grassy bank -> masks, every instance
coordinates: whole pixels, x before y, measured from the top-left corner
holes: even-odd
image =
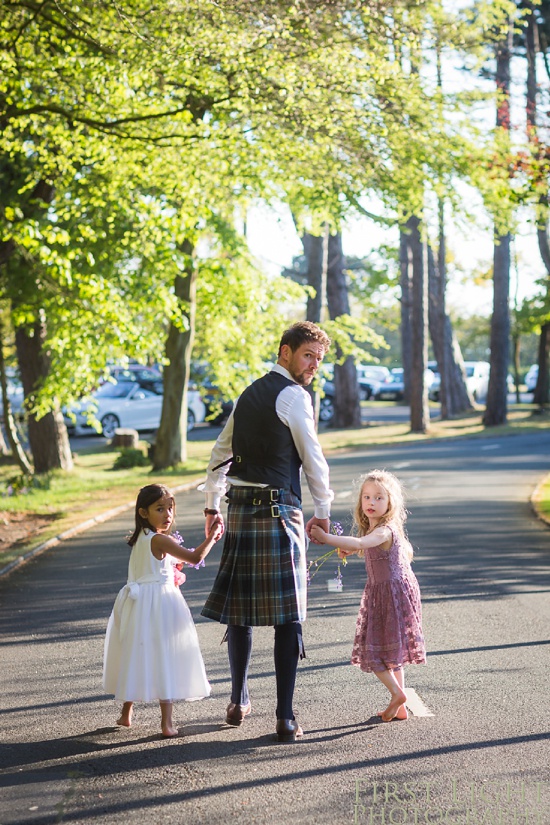
[[[4,492],[0,502],[0,517],[9,526],[10,519],[37,521],[37,532],[13,544],[6,540],[4,552],[0,543],[0,568],[52,537],[108,510],[133,502],[138,488],[159,479],[173,488],[202,479],[214,441],[193,441],[188,443],[188,461],[184,466],[153,475],[149,466],[114,471],[113,465],[119,453],[107,446],[83,450],[75,455],[75,467],[72,473],[56,472],[28,484],[18,491],[18,469],[6,459],[0,466],[0,489]],[[487,429],[483,427],[480,413],[451,421],[433,421],[427,434],[410,433],[409,424],[370,424],[354,430],[325,430],[319,434],[323,449],[328,456],[338,452],[384,445],[464,437],[479,438],[510,435],[547,429],[550,421],[549,413],[541,414],[531,405],[520,405],[509,412],[507,425]],[[537,507],[550,520],[550,479],[539,487]],[[12,495],[6,494],[11,483]]]

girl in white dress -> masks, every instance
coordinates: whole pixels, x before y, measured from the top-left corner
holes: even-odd
[[[179,699],[192,700],[207,697],[210,692],[196,631],[190,611],[175,581],[175,562],[185,562],[196,565],[204,559],[224,531],[220,520],[215,520],[207,538],[195,549],[186,549],[168,535],[174,523],[175,503],[172,493],[163,485],[151,484],[141,489],[137,498],[135,512],[135,530],[128,543],[132,548],[128,571],[128,581],[118,594],[107,627],[104,652],[103,685],[106,693],[114,694],[116,699],[123,701],[122,712],[116,724],[130,728],[134,702],[160,700],[162,736],[169,737],[179,734],[172,721],[173,701]]]

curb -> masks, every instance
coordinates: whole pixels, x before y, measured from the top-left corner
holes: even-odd
[[[35,548],[9,563],[4,567],[0,569],[0,577],[8,574],[18,568],[31,559],[52,548],[64,541],[112,518],[135,506],[135,500],[134,501],[121,505],[95,517],[87,520],[76,526],[65,531],[57,536],[50,539],[39,545]],[[170,489],[175,494],[195,489],[206,480],[204,478],[195,481],[186,483]]]

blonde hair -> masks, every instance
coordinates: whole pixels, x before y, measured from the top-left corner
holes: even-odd
[[[365,483],[370,482],[380,485],[385,491],[388,496],[388,509],[378,522],[377,526],[391,525],[403,541],[404,548],[411,562],[413,555],[413,551],[405,530],[405,522],[407,518],[407,511],[405,507],[405,498],[402,484],[398,478],[389,471],[375,469],[364,475],[358,481],[359,485],[359,493],[354,512],[354,532],[359,536],[363,536],[370,532],[369,520],[363,511],[362,502],[362,494]]]

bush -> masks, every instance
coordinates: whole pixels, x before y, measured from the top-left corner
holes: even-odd
[[[148,458],[141,449],[128,447],[126,448],[122,448],[113,465],[113,470],[122,469],[127,469],[135,467],[140,467],[148,465],[150,462]]]

